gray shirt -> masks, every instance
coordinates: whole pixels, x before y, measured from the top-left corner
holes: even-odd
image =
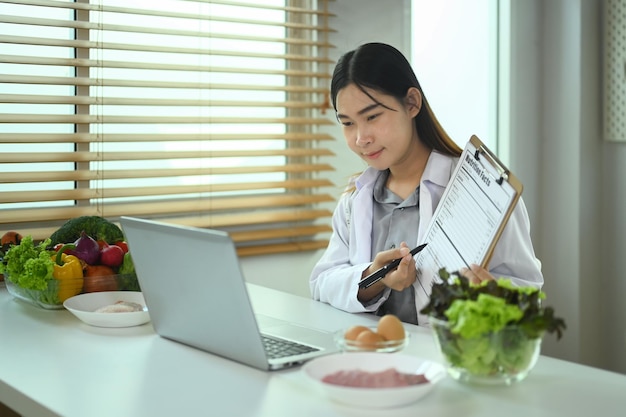
[[[373,195],[374,201],[372,239],[372,260],[378,252],[398,247],[403,240],[410,246],[416,243],[419,225],[419,187],[404,200],[387,188],[386,184],[390,171],[385,171],[378,178],[374,186]],[[389,298],[381,305],[376,314],[381,316],[385,314],[396,314],[403,322],[418,324],[415,303],[415,296],[414,287],[411,286],[402,291],[391,291]]]

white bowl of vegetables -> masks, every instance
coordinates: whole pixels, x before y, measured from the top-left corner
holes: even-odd
[[[448,374],[455,380],[470,383],[508,385],[524,380],[534,367],[540,353],[542,339],[545,333],[556,333],[559,339],[565,327],[564,321],[554,316],[553,308],[542,306],[541,300],[546,296],[541,290],[530,287],[516,287],[507,279],[499,279],[475,285],[462,276],[450,276],[445,270],[441,270],[440,275],[443,281],[433,285],[430,302],[421,312],[430,316],[430,324],[437,344],[447,365]]]

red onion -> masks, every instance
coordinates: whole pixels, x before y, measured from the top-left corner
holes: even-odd
[[[74,242],[75,248],[71,250],[67,250],[66,253],[73,255],[77,257],[85,262],[90,265],[94,265],[98,264],[100,256],[100,249],[97,241],[92,238],[85,233],[83,230],[80,237]]]

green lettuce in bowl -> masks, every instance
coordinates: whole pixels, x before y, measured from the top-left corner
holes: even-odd
[[[468,279],[456,273],[451,275],[443,269],[439,271],[442,282],[434,284],[429,303],[420,313],[430,315],[430,323],[437,343],[448,366],[448,372],[454,379],[467,382],[503,384],[507,385],[524,379],[534,366],[539,355],[542,338],[545,333],[556,333],[558,339],[562,338],[562,333],[566,326],[564,320],[555,316],[553,308],[541,305],[545,295],[541,290],[531,287],[516,287],[507,279],[499,279],[478,284],[471,284]]]

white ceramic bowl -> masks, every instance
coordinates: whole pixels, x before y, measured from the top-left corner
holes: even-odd
[[[305,364],[302,369],[309,379],[317,386],[332,400],[340,403],[363,408],[388,408],[402,406],[416,401],[431,391],[436,384],[447,375],[443,365],[413,356],[399,353],[361,352],[331,354],[315,359]],[[378,372],[393,368],[402,373],[415,374],[423,374],[429,382],[402,387],[384,388],[371,388],[349,387],[323,382],[324,377],[339,371],[361,370],[367,372]]]
[[[64,307],[82,321],[90,325],[100,327],[131,327],[147,323],[150,319],[142,292],[124,291],[105,291],[103,292],[97,292],[81,294],[67,299],[63,304]],[[135,312],[102,313],[94,312],[99,308],[114,304],[119,301],[133,302],[143,306],[144,310]]]

